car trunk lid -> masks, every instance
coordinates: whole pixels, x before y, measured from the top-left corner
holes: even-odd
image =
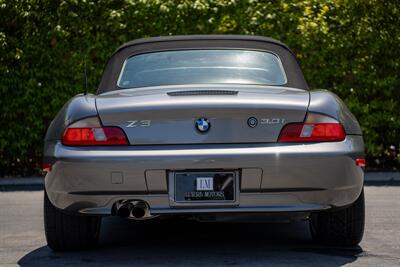
[[[97,96],[96,103],[100,118],[104,126],[120,126],[125,132],[131,145],[146,145],[227,143],[249,143],[276,142],[284,124],[292,122],[300,122],[304,120],[309,102],[309,91],[291,88],[264,86],[219,86],[189,86],[185,86],[170,86],[132,89],[116,91]],[[196,126],[196,121],[202,118],[209,122],[209,131],[201,132]]]

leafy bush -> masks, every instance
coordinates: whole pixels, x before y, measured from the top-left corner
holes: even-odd
[[[0,175],[27,175],[37,173],[40,168],[43,135],[49,123],[59,109],[71,96],[83,91],[83,65],[87,62],[90,91],[94,92],[101,76],[104,64],[116,47],[129,40],[141,37],[162,35],[219,33],[226,34],[250,34],[268,36],[278,39],[289,45],[301,61],[307,80],[312,88],[328,88],[342,97],[359,120],[363,128],[368,156],[372,165],[379,168],[384,160],[384,168],[399,166],[400,92],[400,5],[398,1],[360,0],[283,0],[271,1],[199,0],[195,1],[183,0],[91,0],[81,1],[75,0],[61,1],[39,0],[0,0],[0,117]]]

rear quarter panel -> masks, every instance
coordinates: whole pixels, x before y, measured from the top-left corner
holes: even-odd
[[[308,112],[313,112],[325,114],[330,116],[336,119],[341,122],[345,129],[347,135],[362,135],[361,127],[355,117],[350,111],[342,100],[336,95],[330,91],[326,90],[319,89],[310,91],[310,102]]]
[[[63,106],[54,119],[51,123],[46,133],[44,145],[43,159],[45,163],[53,163],[55,160],[55,146],[59,140],[61,140],[64,131],[67,126],[76,121],[86,117],[97,116],[97,111],[95,103],[95,96],[91,94],[83,95],[85,94],[79,94],[72,98]]]

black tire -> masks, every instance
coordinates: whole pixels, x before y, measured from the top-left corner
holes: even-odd
[[[343,209],[316,213],[311,215],[310,222],[310,228],[313,240],[318,243],[325,245],[348,246],[354,246],[360,243],[363,237],[365,220],[365,214],[364,191],[362,190],[361,194],[355,202],[349,206]]]
[[[80,250],[92,248],[96,246],[98,241],[101,224],[101,217],[87,216],[69,215],[58,209],[52,204],[48,198],[46,191],[44,193],[44,226],[46,239],[49,247],[55,251],[63,251]]]

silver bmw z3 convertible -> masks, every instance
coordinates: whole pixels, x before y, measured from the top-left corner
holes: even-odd
[[[53,250],[68,250],[88,248],[97,245],[102,216],[117,216],[139,220],[178,218],[202,221],[259,221],[263,219],[308,220],[314,241],[327,245],[356,245],[361,241],[364,230],[363,168],[365,164],[363,139],[359,124],[342,101],[334,94],[325,90],[310,90],[294,55],[285,44],[270,38],[250,36],[204,35],[200,36],[176,36],[141,39],[126,43],[117,49],[107,63],[96,94],[80,94],[69,100],[51,123],[45,138],[44,155],[45,182],[44,205],[45,232],[48,244]]]

